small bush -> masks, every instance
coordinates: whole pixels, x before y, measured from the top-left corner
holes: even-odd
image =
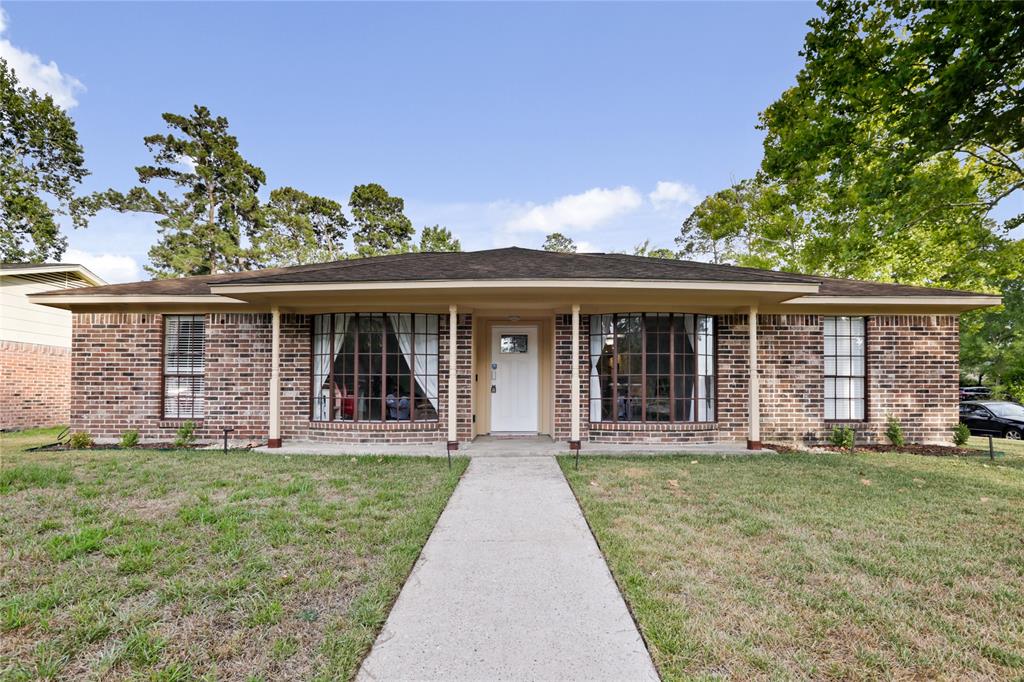
[[[93,439],[89,433],[84,431],[77,431],[70,435],[68,443],[70,448],[77,450],[91,448],[94,444]]]
[[[123,433],[120,440],[120,447],[128,449],[133,448],[137,446],[139,442],[139,431],[131,428]]]
[[[969,428],[964,423],[959,423],[952,428],[953,434],[953,441],[956,446],[961,447],[967,443],[970,436]]]
[[[852,427],[843,425],[844,426],[836,425],[833,429],[829,437],[829,442],[834,446],[846,449],[853,449],[855,442],[855,434]]]
[[[896,447],[901,447],[905,445],[905,437],[899,420],[890,415],[887,418],[886,436],[891,444]]]
[[[196,443],[195,432],[196,425],[192,420],[183,422],[177,431],[174,443],[175,447],[191,447]]]

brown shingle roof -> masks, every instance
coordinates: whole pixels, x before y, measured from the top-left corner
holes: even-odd
[[[699,262],[602,253],[567,254],[510,247],[483,251],[444,253],[411,253],[264,270],[110,285],[59,293],[63,295],[208,295],[212,284],[260,284],[405,281],[551,279],[685,281],[821,284],[819,296],[971,296],[977,293],[831,278]]]

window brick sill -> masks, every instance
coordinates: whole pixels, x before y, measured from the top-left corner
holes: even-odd
[[[333,422],[309,421],[310,429],[336,431],[365,432],[377,432],[382,431],[389,432],[432,431],[440,430],[440,421],[410,422],[385,422],[381,423],[369,422]]]
[[[590,431],[620,431],[657,432],[690,431],[715,431],[720,428],[717,422],[646,423],[631,422],[590,422],[589,427]]]
[[[182,419],[163,419],[159,421],[158,426],[160,428],[172,428],[177,429],[185,423],[190,421],[194,423],[197,429],[198,428],[203,426],[203,419],[192,419],[184,418]]]

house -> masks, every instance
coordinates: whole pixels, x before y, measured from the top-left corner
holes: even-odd
[[[31,263],[27,264],[0,264],[0,430],[24,429],[68,423],[70,412],[70,363],[72,328],[72,314],[66,311],[37,305],[28,300],[27,295],[50,291],[64,291],[106,283],[82,265],[57,263]]]
[[[164,438],[183,421],[194,420],[201,435],[216,439],[226,427],[242,438],[353,443],[447,443],[450,449],[481,434],[546,434],[575,448],[588,443],[689,444],[745,441],[754,450],[766,441],[821,441],[837,423],[853,425],[862,440],[880,440],[889,415],[901,421],[909,441],[947,441],[958,416],[958,314],[1000,302],[999,297],[966,292],[838,279],[711,264],[611,254],[568,254],[505,248],[478,252],[405,254],[250,272],[191,277],[36,294],[32,301],[74,312],[71,425],[98,438],[114,438],[131,427],[147,439]]]

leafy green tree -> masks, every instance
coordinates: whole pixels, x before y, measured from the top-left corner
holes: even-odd
[[[239,152],[237,139],[228,132],[229,123],[225,117],[212,115],[206,107],[196,105],[190,117],[165,112],[162,117],[172,132],[147,136],[143,139],[154,157],[154,164],[136,167],[141,185],[124,194],[111,190],[107,196],[112,206],[123,211],[142,211],[162,216],[156,221],[161,239],[149,251],[151,265],[145,268],[156,277],[209,274],[214,272],[247,270],[255,264],[248,243],[260,242],[261,208],[257,193],[266,181],[264,171],[245,160]],[[160,190],[153,192],[147,186],[154,181],[164,181],[177,191]]]
[[[263,223],[255,244],[255,253],[251,260],[256,261],[260,267],[294,265],[335,261],[344,257],[344,241],[348,234],[350,226],[340,203],[327,198],[311,195],[291,187],[285,187],[272,190],[268,201],[263,207],[261,218]]]
[[[577,247],[574,241],[569,237],[559,232],[555,232],[547,235],[543,244],[542,248],[546,251],[565,253],[577,253]]]
[[[1024,80],[1024,3],[915,0],[820,0],[824,16],[810,20],[803,53],[806,62],[794,86],[760,116],[766,131],[764,169],[769,176],[783,180],[789,187],[825,182],[836,188],[853,189],[859,205],[869,205],[905,191],[913,182],[917,167],[945,154],[971,162],[981,183],[973,208],[985,214],[1024,186],[1024,100],[1020,95]],[[1024,213],[1007,221],[1005,227],[1019,225]]]
[[[404,200],[400,197],[390,195],[384,187],[375,183],[354,186],[349,202],[355,226],[354,241],[357,255],[365,257],[379,255],[397,251],[407,250],[415,230],[411,222],[404,214]]]
[[[456,239],[450,230],[439,225],[427,226],[422,229],[418,251],[423,252],[459,252],[462,250],[460,241]]]
[[[4,59],[0,59],[0,260],[9,262],[57,260],[67,248],[67,240],[60,232],[58,216],[68,216],[75,227],[85,227],[98,205],[76,195],[76,189],[88,174],[85,167],[83,149],[78,140],[73,120],[48,96],[41,96],[34,90],[20,84],[14,72]]]
[[[1001,288],[1004,304],[1000,308],[979,310],[964,314],[961,318],[961,371],[966,382],[995,386],[1005,392],[1019,391],[1019,387],[1024,387],[1024,280],[1005,281]],[[1014,398],[1024,401],[1024,395],[1017,395],[1013,392]]]
[[[669,248],[659,247],[652,247],[649,239],[645,239],[644,241],[636,245],[633,250],[633,255],[656,258],[671,259],[677,259],[678,255]]]
[[[787,269],[799,269],[802,243],[806,237],[806,227],[801,216],[788,201],[779,187],[752,179],[742,181],[731,187],[706,197],[683,223],[676,241],[682,258],[706,258],[715,263],[736,263],[751,267]]]

